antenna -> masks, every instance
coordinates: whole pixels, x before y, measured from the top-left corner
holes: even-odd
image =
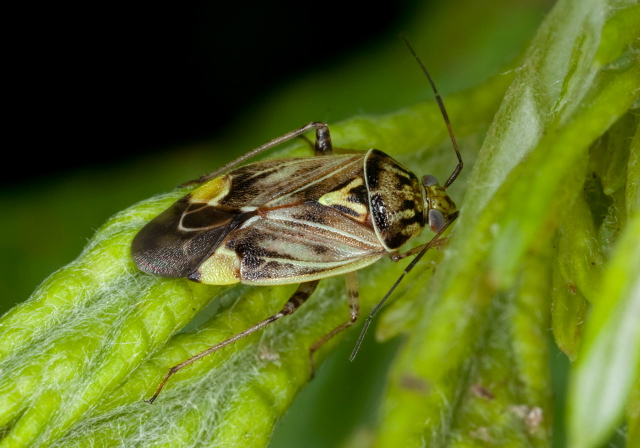
[[[369,314],[354,348],[349,359],[353,361],[362,343],[373,318],[382,307],[386,301],[395,290],[404,277],[408,274],[424,255],[424,254],[438,242],[438,239],[450,225],[459,216],[457,211],[434,236],[428,243],[423,246],[383,298]],[[443,188],[446,188],[453,183],[463,168],[463,163],[445,106],[428,71],[416,53],[405,35],[401,33],[401,37],[418,63],[429,82],[433,91],[449,133],[455,153],[458,159],[458,164],[445,183]]]
[[[438,104],[449,133],[456,155],[458,159],[458,163],[456,167],[443,186],[446,188],[456,179],[463,167],[463,163],[455,137],[453,133],[450,121],[443,102],[429,73],[421,60],[417,55],[407,38],[403,33],[401,37],[416,60],[427,78],[435,95],[436,100]]]

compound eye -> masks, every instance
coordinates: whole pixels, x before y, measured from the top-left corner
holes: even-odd
[[[436,177],[432,175],[424,175],[422,178],[422,183],[424,187],[428,187],[433,185],[437,185],[439,183]]]
[[[430,209],[428,213],[428,220],[430,227],[431,231],[435,233],[442,229],[446,225],[446,221],[442,213],[438,210],[434,209]]]

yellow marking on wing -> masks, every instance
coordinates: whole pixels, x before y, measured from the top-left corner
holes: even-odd
[[[199,282],[212,285],[226,285],[240,283],[240,261],[235,252],[227,250],[221,247],[211,256],[199,266],[198,271],[200,275]]]
[[[190,195],[192,202],[205,202],[211,205],[216,205],[220,199],[226,197],[230,190],[231,184],[231,179],[227,174],[213,179],[209,181],[192,191]]]
[[[325,194],[318,199],[318,201],[321,205],[329,207],[336,206],[342,206],[350,209],[357,213],[362,220],[366,219],[368,211],[366,204],[348,201],[348,198],[351,196],[350,191],[355,188],[364,185],[364,180],[360,177],[356,177],[346,186],[339,190],[335,190]]]

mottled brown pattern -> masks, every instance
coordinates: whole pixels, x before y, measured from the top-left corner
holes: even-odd
[[[425,225],[424,210],[423,187],[415,175],[389,156],[377,150],[373,150],[368,153],[365,163],[365,174],[371,202],[371,212],[376,231],[388,250],[396,250],[413,237],[420,234]]]
[[[210,180],[211,190],[210,199],[206,185],[198,190],[199,197],[187,196],[151,222],[135,239],[133,249],[134,257],[139,266],[147,272],[170,277],[187,277],[198,281],[199,266],[220,251],[232,251],[240,260],[238,277],[241,281],[252,284],[298,282],[356,270],[399,248],[411,238],[421,232],[425,224],[422,186],[415,176],[391,157],[377,150],[371,150],[362,154],[274,160],[254,163],[232,170],[223,177]]]

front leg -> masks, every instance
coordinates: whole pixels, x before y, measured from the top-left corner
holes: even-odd
[[[395,262],[397,262],[405,258],[419,253],[424,250],[426,246],[432,247],[436,247],[440,251],[447,241],[449,237],[447,236],[438,239],[434,239],[423,245],[418,246],[411,249],[405,252],[401,253],[389,254],[390,259]]]
[[[440,238],[453,221],[453,219],[447,222],[442,226],[428,243],[419,246],[404,253],[391,255],[390,256],[393,261],[397,261],[409,255],[416,255],[414,259],[410,262],[395,282],[368,316],[358,339],[349,360],[353,361],[364,339],[368,328],[371,323],[373,318],[382,307],[393,292],[402,280],[413,268],[430,248],[442,244]]]

